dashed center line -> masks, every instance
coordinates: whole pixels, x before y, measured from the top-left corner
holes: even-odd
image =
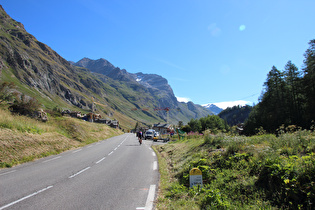
[[[1,207],[0,206],[0,210],[7,208],[11,206],[24,200],[36,195],[49,189],[53,187],[54,186],[49,186],[36,192],[26,196],[13,202]]]
[[[97,164],[103,161],[104,159],[105,161],[105,157],[103,157],[103,158],[96,162],[96,164]]]
[[[80,171],[75,174],[74,174],[68,178],[72,178],[78,175],[91,168],[92,167],[88,167]]]

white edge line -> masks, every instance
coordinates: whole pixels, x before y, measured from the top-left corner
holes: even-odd
[[[156,166],[158,166],[157,161],[154,161],[153,164],[153,170],[157,170],[158,167]]]
[[[0,174],[0,176],[5,175],[16,172],[18,170],[14,170]]]
[[[57,156],[57,157],[47,160],[43,161],[43,163],[47,163],[47,162],[61,158],[61,156]]]
[[[152,156],[156,157],[154,156],[156,156],[155,152],[152,152]]]
[[[150,185],[150,187],[147,199],[146,201],[145,210],[152,210],[153,208],[153,206],[155,194],[156,185]]]
[[[54,186],[49,186],[36,192],[26,196],[13,202],[1,207],[0,206],[0,210],[4,209],[11,206],[24,200],[31,197],[43,192],[53,187]]]
[[[74,174],[68,178],[72,178],[80,174],[89,169],[91,168],[89,167],[86,168],[80,171],[75,174]]]
[[[71,153],[75,153],[81,151],[83,149],[79,149],[74,151]]]

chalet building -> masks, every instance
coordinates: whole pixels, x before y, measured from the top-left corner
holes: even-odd
[[[158,124],[154,124],[152,129],[161,134],[165,134],[170,133],[173,129],[171,124],[159,123]]]

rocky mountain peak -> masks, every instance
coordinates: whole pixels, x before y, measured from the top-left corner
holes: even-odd
[[[182,121],[186,122],[193,118],[205,116],[210,113],[205,109],[198,106],[194,107],[192,103],[188,108],[186,104],[178,102],[167,80],[161,76],[154,74],[147,74],[141,73],[133,74],[124,69],[115,66],[105,59],[92,60],[86,57],[75,63],[67,61],[45,44],[40,42],[33,36],[25,31],[24,26],[20,23],[10,18],[1,6],[0,11],[0,62],[1,80],[10,80],[15,79],[21,87],[21,92],[24,90],[30,90],[39,98],[46,102],[46,104],[53,104],[63,106],[75,106],[89,111],[92,107],[92,97],[96,99],[100,105],[104,105],[106,113],[110,114],[112,109],[121,115],[127,115],[133,119],[138,120],[142,120],[152,123],[156,120],[166,119],[166,115],[165,111],[156,112],[152,108],[159,107],[168,107],[172,110],[169,114],[175,121]],[[130,110],[135,107],[139,109],[143,108],[150,107],[150,111],[140,111],[132,114]]]

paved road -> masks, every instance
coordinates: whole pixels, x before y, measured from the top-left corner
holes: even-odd
[[[152,209],[158,186],[159,177],[157,159],[151,147],[152,141],[146,141],[140,146],[134,134],[126,134],[115,137],[81,148],[63,153],[62,154],[41,159],[34,162],[24,164],[13,168],[0,170],[0,210],[5,209],[77,209]]]

